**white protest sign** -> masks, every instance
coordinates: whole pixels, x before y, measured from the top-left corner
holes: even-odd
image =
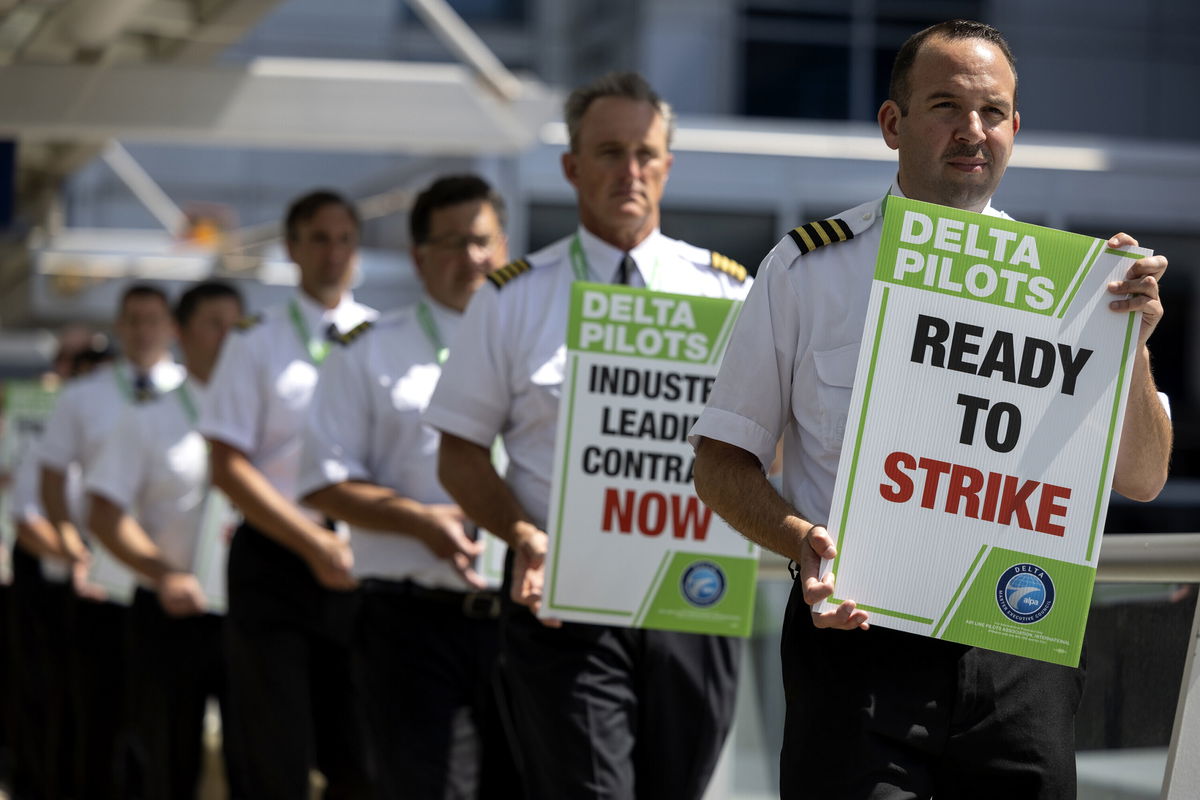
[[[758,551],[701,503],[692,486],[693,453],[686,436],[704,406],[740,305],[737,301],[662,293],[622,286],[577,283],[573,286],[567,338],[568,355],[558,429],[548,531],[550,538],[543,616],[576,621],[711,634],[747,636],[751,628]]]
[[[1149,250],[1109,250],[1106,241],[889,196],[829,524],[839,548],[835,562],[836,596],[816,610],[827,610],[848,597],[870,612],[874,624],[1062,664],[1077,665],[1084,633],[1141,315],[1109,311],[1106,283],[1123,277],[1131,263]]]

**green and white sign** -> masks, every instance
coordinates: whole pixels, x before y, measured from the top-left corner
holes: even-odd
[[[1141,314],[1111,312],[1106,283],[1122,278],[1133,260],[1150,253],[1146,249],[1112,250],[1102,240],[889,196],[829,524],[840,554],[831,564],[838,592],[819,611],[852,597],[879,625],[1061,664],[1077,665],[1087,617]]]
[[[566,370],[558,429],[548,531],[550,538],[543,616],[582,622],[742,637],[750,634],[758,559],[758,549],[736,533],[699,500],[692,485],[693,453],[686,436],[704,406],[741,303],[735,301],[664,293],[628,287],[577,282],[573,287],[568,329]]]

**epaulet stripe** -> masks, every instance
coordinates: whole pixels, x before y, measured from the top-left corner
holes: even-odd
[[[335,337],[335,340],[343,346],[347,346],[368,331],[373,325],[373,321],[367,320],[360,323],[350,330]]]
[[[532,268],[528,261],[521,259],[512,262],[497,270],[489,274],[486,278],[499,289],[519,275],[529,271]]]
[[[243,317],[234,326],[239,330],[243,331],[251,329],[263,321],[263,313],[259,313]]]
[[[802,255],[825,245],[837,242],[844,242],[854,238],[854,233],[842,219],[827,219],[808,223],[791,230],[789,234],[799,248]]]
[[[715,251],[711,251],[711,256],[710,263],[713,268],[729,275],[738,282],[741,283],[745,281],[748,275],[747,269],[740,263],[722,254]]]

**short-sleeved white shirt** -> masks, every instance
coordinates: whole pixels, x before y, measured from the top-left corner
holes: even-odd
[[[189,376],[183,387],[153,402],[127,407],[102,448],[95,467],[86,478],[87,492],[107,499],[134,517],[160,549],[164,559],[178,570],[193,571],[199,533],[209,486],[208,454],[205,440],[196,430],[187,402],[198,408],[207,390],[204,385]],[[148,582],[139,575],[139,583],[149,586]]]
[[[808,520],[822,524],[828,519],[882,228],[882,197],[834,216],[853,232],[851,240],[824,245],[803,255],[789,234],[766,255],[734,330],[707,405],[690,433],[693,444],[699,435],[731,444],[756,455],[765,469],[773,461],[778,440],[783,436],[783,496]],[[989,204],[981,213],[1007,218]],[[902,196],[896,185],[889,193]]]
[[[285,498],[295,501],[300,458],[301,434],[319,373],[291,315],[290,307],[293,302],[299,310],[309,336],[322,342],[331,323],[342,334],[377,316],[375,310],[355,302],[348,293],[334,309],[326,309],[299,290],[289,302],[267,309],[256,324],[230,333],[225,340],[200,411],[199,431],[207,438],[225,443],[245,454],[251,462]]]
[[[104,366],[90,374],[67,383],[57,399],[54,410],[46,425],[40,448],[41,465],[65,472],[71,463],[80,463],[85,480],[96,460],[104,441],[121,415],[122,410],[133,402],[132,389],[134,378],[132,367],[127,361],[123,360]],[[163,359],[151,368],[148,378],[159,396],[175,389],[186,375],[182,366],[169,359]]]
[[[441,374],[435,345],[419,319],[417,305],[383,314],[367,332],[331,354],[323,366],[305,429],[299,491],[302,496],[346,480],[365,481],[393,489],[399,495],[427,505],[454,503],[437,479],[438,432],[424,423],[421,418]],[[397,580],[408,579],[425,586],[462,590],[470,588],[457,572],[413,536],[350,526],[355,576]],[[425,297],[437,338],[443,345],[451,340],[462,315]]]
[[[570,257],[571,236],[558,241],[526,258],[532,268],[498,288],[489,281],[473,296],[451,347],[451,353],[425,416],[427,424],[487,448],[501,434],[510,460],[505,480],[533,522],[544,528],[549,505],[553,454],[566,353],[565,342],[571,285],[575,279]],[[631,252],[639,272],[630,282],[658,291],[733,299],[744,299],[752,281],[741,281],[712,266],[713,252],[665,236],[656,230]],[[577,231],[588,266],[590,281],[612,283],[624,253],[581,228]]]
[[[40,498],[40,481],[41,463],[39,451],[41,436],[30,440],[14,466],[10,498],[12,519],[21,522],[28,522],[37,517],[46,517]],[[84,490],[79,463],[71,463],[65,472],[65,491],[69,516],[78,528],[83,529]],[[46,579],[59,583],[63,582],[69,577],[70,569],[66,563],[52,558],[40,558],[41,573]]]

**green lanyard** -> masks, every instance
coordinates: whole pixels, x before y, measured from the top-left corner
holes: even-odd
[[[425,300],[420,300],[416,312],[419,324],[433,348],[439,366],[444,365],[449,355],[449,349],[445,346],[435,319],[431,310]]]
[[[289,313],[294,327],[302,344],[306,349],[312,362],[318,366],[324,361],[330,350],[330,342],[312,338],[302,315],[297,301],[293,298],[289,304]]]
[[[589,264],[581,243],[580,237],[577,232],[572,239],[569,250],[573,270],[577,281],[589,281]],[[649,279],[645,280],[647,289],[651,288],[658,271],[660,262],[656,256]]]
[[[125,398],[127,402],[133,402],[134,398],[133,388],[128,378],[122,371],[120,365],[113,365],[113,371],[114,379],[121,395]]]
[[[577,232],[573,238],[570,247],[570,257],[576,281],[587,281],[589,277],[589,265],[586,255],[583,250],[580,238]]]
[[[187,388],[186,381],[178,386],[177,390],[181,404],[192,428],[195,428],[198,422],[198,410],[190,393]]]

